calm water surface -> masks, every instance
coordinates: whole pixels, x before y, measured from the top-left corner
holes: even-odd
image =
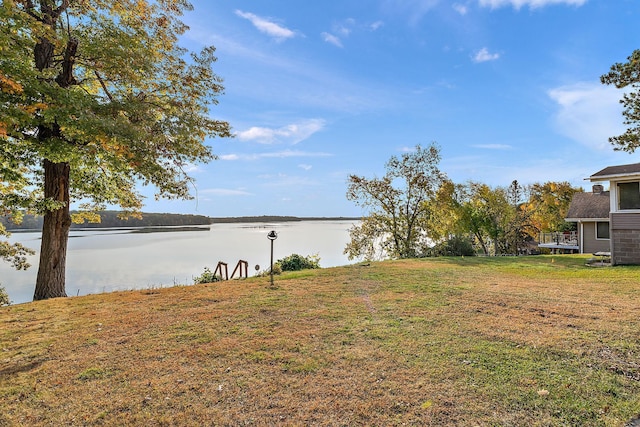
[[[172,286],[176,284],[193,284],[193,277],[201,274],[206,266],[213,271],[219,261],[227,262],[230,276],[240,258],[249,262],[249,276],[255,275],[255,266],[259,265],[261,270],[268,269],[270,261],[270,242],[266,237],[269,230],[277,230],[278,236],[274,243],[274,260],[296,253],[304,256],[319,254],[321,268],[350,264],[348,258],[342,253],[349,239],[348,232],[354,221],[299,221],[301,222],[214,224],[209,231],[189,231],[134,233],[129,230],[106,230],[72,231],[70,235],[67,259],[67,270],[66,291],[69,296],[124,290]],[[6,263],[0,261],[0,282],[6,289],[13,303],[32,301],[39,258],[37,254],[28,261],[33,265],[26,271],[15,271]],[[10,240],[39,251],[40,233],[13,233]]]

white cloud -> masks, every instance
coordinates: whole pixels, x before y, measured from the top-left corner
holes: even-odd
[[[236,134],[240,140],[247,141],[256,141],[262,143],[271,143],[276,142],[277,135],[282,133],[282,131],[267,128],[259,127],[252,127],[247,130],[239,132]]]
[[[312,169],[312,166],[307,164],[299,164],[298,167],[302,169],[307,171]]]
[[[454,3],[452,7],[453,7],[453,9],[461,15],[466,15],[468,12],[468,7],[465,5]]]
[[[341,48],[343,47],[343,45],[340,38],[332,34],[326,32],[322,32],[321,35],[324,41],[326,42],[334,45]]]
[[[321,152],[307,152],[295,150],[284,150],[284,151],[268,153],[264,153],[256,155],[257,158],[279,158],[302,157],[328,157],[332,154]]]
[[[482,6],[494,8],[499,8],[505,6],[511,6],[518,10],[524,6],[527,6],[531,9],[544,7],[550,5],[563,4],[568,5],[581,6],[587,2],[587,0],[479,0],[479,4]]]
[[[355,27],[356,29],[356,22],[353,18],[349,18],[341,22],[335,23],[332,27],[332,32],[322,32],[321,35],[324,41],[331,44],[341,48],[343,47],[342,38],[347,38],[352,32]]]
[[[499,59],[500,55],[501,54],[495,53],[490,53],[488,49],[485,47],[481,49],[473,56],[473,61],[477,63],[491,61]]]
[[[342,23],[341,23],[334,25],[334,32],[335,32],[343,36],[349,36],[352,31],[352,28],[356,25],[356,21],[352,18],[348,18]]]
[[[310,60],[303,55],[292,55],[281,50],[265,49],[262,45],[251,42],[242,37],[234,36],[236,30],[223,33],[213,33],[207,27],[192,25],[192,30],[187,33],[190,42],[205,45],[215,45],[220,58],[225,57],[225,63],[238,71],[230,74],[220,71],[226,81],[228,88],[233,88],[234,96],[269,103],[276,109],[291,109],[301,111],[308,108],[341,113],[356,114],[366,111],[373,111],[397,107],[399,93],[394,86],[373,84],[369,75],[355,80],[343,73],[339,73],[326,64],[320,66],[317,60]],[[252,124],[265,126],[256,122],[241,126],[235,125],[235,130],[245,130]],[[252,72],[260,68],[260,78],[256,79]],[[318,42],[322,43],[319,30],[314,36]],[[371,35],[369,27],[365,26],[364,31]],[[245,30],[252,31],[253,27],[249,26]]]
[[[274,22],[251,13],[241,11],[236,9],[235,14],[238,16],[248,20],[260,31],[278,40],[285,40],[293,37],[297,34],[293,31]]]
[[[253,194],[244,190],[229,189],[217,188],[213,188],[211,189],[206,189],[199,192],[206,195],[229,196],[249,196],[253,195]]]
[[[370,30],[375,31],[384,26],[384,22],[382,21],[376,21],[369,25]]]
[[[214,44],[220,57],[227,57],[230,64],[239,61],[244,64],[234,79],[234,92],[253,99],[268,99],[270,103],[275,99],[295,108],[310,107],[342,112],[354,113],[389,107],[395,103],[395,91],[385,86],[377,86],[368,82],[366,78],[360,79],[348,78],[326,67],[320,66],[295,55],[286,55],[251,44],[244,44],[242,39],[218,34],[212,34],[209,29],[193,26],[187,35],[192,42],[204,45]],[[263,79],[254,79],[248,71],[253,67],[263,67]]]
[[[189,173],[197,173],[202,171],[202,169],[198,165],[188,162],[187,162],[182,168],[184,172]]]
[[[611,150],[611,146],[608,141],[609,137],[621,134],[625,131],[622,122],[622,106],[618,103],[622,95],[621,91],[611,87],[593,83],[579,83],[555,88],[548,91],[548,95],[559,107],[554,119],[558,132],[578,142],[598,150]]]
[[[472,145],[472,147],[481,149],[498,150],[509,150],[513,149],[513,147],[509,145],[505,144],[475,144],[477,145]]]
[[[347,38],[355,31],[376,31],[383,25],[383,21],[377,21],[370,24],[361,24],[352,18],[348,18],[340,22],[333,24],[331,32],[322,32],[321,35],[324,41],[341,48],[343,47],[343,39]]]
[[[390,12],[395,13],[402,13],[409,17],[409,21],[410,25],[417,25],[426,14],[441,3],[441,0],[384,0],[383,7]]]
[[[234,154],[219,156],[220,159],[225,160],[238,160],[251,161],[268,158],[306,158],[329,157],[333,155],[325,152],[311,152],[296,150],[283,150],[281,151],[258,153]],[[305,165],[298,165],[305,170],[305,167],[311,168],[311,166]]]
[[[261,127],[252,127],[244,131],[239,132],[235,135],[242,141],[254,141],[263,144],[285,143],[294,145],[308,138],[315,133],[321,131],[325,125],[325,121],[321,119],[311,119],[298,123],[290,124],[276,129]]]

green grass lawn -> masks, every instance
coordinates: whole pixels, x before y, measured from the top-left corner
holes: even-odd
[[[474,258],[445,258],[393,261],[277,275],[275,289],[269,288],[269,277],[202,285],[96,295],[23,304],[0,309],[0,425],[284,425],[334,425],[622,426],[640,414],[640,267],[586,268],[586,256],[557,256]]]

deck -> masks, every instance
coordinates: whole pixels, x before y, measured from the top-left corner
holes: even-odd
[[[551,249],[555,253],[561,253],[579,251],[580,249],[578,240],[578,236],[576,230],[571,232],[540,233],[539,242],[538,247]]]

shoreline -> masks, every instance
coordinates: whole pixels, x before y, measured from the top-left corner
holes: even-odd
[[[72,231],[101,230],[135,230],[153,228],[178,228],[189,229],[218,224],[247,223],[299,222],[306,221],[359,221],[363,217],[347,217],[343,216],[335,217],[306,217],[288,216],[265,215],[261,216],[218,217],[206,217],[209,222],[176,224],[159,224],[155,223],[147,225],[132,225],[121,224],[107,225],[99,223],[91,224],[72,224],[70,230]],[[5,228],[11,233],[39,232],[43,229],[34,227],[24,228],[14,228],[10,226]],[[160,214],[163,215],[180,216],[184,214]],[[185,214],[184,217],[190,217]]]

